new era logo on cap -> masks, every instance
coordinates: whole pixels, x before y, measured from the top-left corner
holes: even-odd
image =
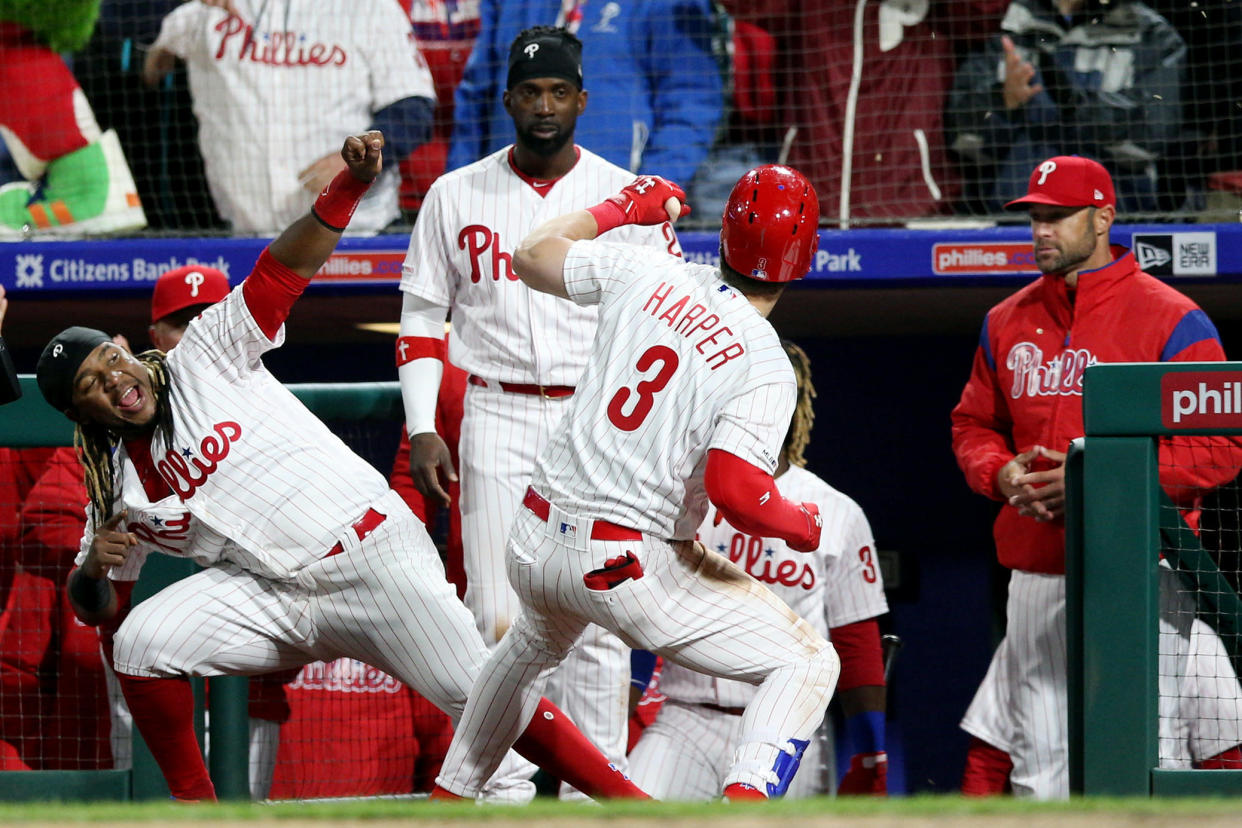
[[[1115,205],[1114,187],[1110,174],[1103,166],[1094,160],[1078,156],[1057,156],[1041,162],[1031,174],[1026,195],[1005,204],[1006,209],[1023,208],[1033,204],[1042,204],[1070,207]]]

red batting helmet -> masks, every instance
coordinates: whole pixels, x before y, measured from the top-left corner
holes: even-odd
[[[802,278],[809,270],[818,245],[819,204],[814,188],[801,173],[787,166],[768,164],[752,169],[742,176],[732,190],[724,211],[720,236],[722,258],[729,267],[745,276],[765,282],[787,282]]]

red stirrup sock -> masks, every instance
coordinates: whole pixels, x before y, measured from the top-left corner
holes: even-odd
[[[635,785],[621,772],[574,726],[567,716],[544,697],[540,703],[533,718],[513,746],[516,751],[548,772],[593,798],[651,799]]]
[[[768,796],[763,792],[752,786],[737,782],[727,785],[723,792],[723,797],[731,801],[756,801],[767,800]]]
[[[214,787],[208,774],[194,730],[192,690],[188,679],[135,677],[117,673],[118,678],[135,724],[162,771],[173,797],[179,800],[197,800],[216,801]]]
[[[1009,790],[1009,778],[1013,765],[1008,753],[976,737],[972,737],[968,750],[961,786],[962,793],[968,796],[991,796],[1003,794]]]
[[[440,801],[464,801],[465,798],[451,792],[436,784],[428,797],[429,800]]]

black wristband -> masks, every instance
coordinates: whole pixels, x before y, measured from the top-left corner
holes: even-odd
[[[96,612],[105,608],[111,602],[114,591],[106,576],[98,579],[83,575],[81,569],[77,569],[71,575],[68,585],[68,594],[74,604],[86,612]]]

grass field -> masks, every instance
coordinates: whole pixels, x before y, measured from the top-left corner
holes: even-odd
[[[910,828],[962,826],[973,828],[1118,828],[1133,826],[1189,826],[1207,828],[1242,826],[1242,799],[1082,799],[1059,803],[1038,803],[1008,799],[970,800],[955,796],[921,796],[876,801],[827,799],[751,804],[610,803],[602,806],[539,800],[527,807],[480,807],[469,804],[444,804],[421,801],[382,800],[188,806],[169,803],[0,803],[0,826],[100,826],[122,828],[149,825],[225,826],[252,823],[275,823],[285,828],[337,826],[425,826],[509,828],[537,828],[541,826],[674,826],[681,828],[772,828],[776,826],[841,826],[845,828]]]

